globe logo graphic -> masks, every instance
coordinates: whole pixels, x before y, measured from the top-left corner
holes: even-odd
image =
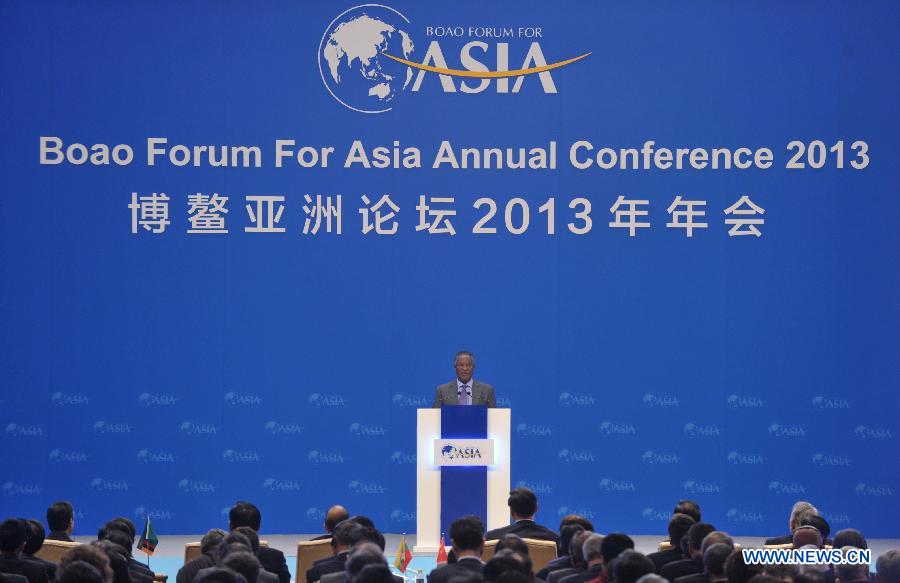
[[[386,53],[409,60],[415,44],[404,29],[410,22],[403,14],[389,7],[377,4],[364,4],[348,9],[332,21],[326,29],[321,40],[318,53],[320,74],[325,85],[332,96],[343,105],[355,111],[366,113],[381,113],[391,110],[394,102],[412,80],[413,72],[410,67],[386,57],[381,53]]]

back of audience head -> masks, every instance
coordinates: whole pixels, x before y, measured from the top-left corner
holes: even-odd
[[[813,545],[818,548],[822,548],[824,541],[818,529],[813,526],[808,525],[804,526],[800,526],[795,529],[792,536],[792,542],[793,548],[798,549],[808,545]]]
[[[586,535],[581,541],[581,548],[577,555],[573,555],[573,559],[580,559],[579,566],[586,567],[602,562],[603,558],[603,545],[604,537],[598,534],[585,532],[576,536],[576,541],[583,537],[581,535]]]
[[[701,555],[711,546],[715,544],[724,544],[733,550],[735,547],[733,540],[730,535],[723,531],[718,531],[714,530],[706,535],[703,539],[700,547]]]
[[[720,579],[725,577],[725,565],[726,561],[733,551],[734,547],[725,543],[716,543],[708,546],[703,553],[703,559],[704,571],[710,579],[716,578]]]
[[[460,555],[464,553],[469,554],[476,553],[479,557],[482,551],[484,540],[483,524],[478,516],[468,515],[453,521],[450,525],[449,534],[453,548],[455,551],[458,559]],[[496,550],[500,550],[499,542]]]
[[[376,544],[383,551],[385,550],[386,542],[384,535],[380,531],[373,527],[362,527],[362,538],[357,544],[360,542],[370,542]]]
[[[633,550],[623,550],[616,558],[612,566],[612,580],[616,583],[635,583],[641,577],[647,574],[653,573],[655,569],[654,563],[647,557],[641,553]]]
[[[105,552],[99,548],[91,545],[79,545],[72,548],[61,557],[59,569],[63,569],[72,562],[85,562],[95,567],[100,574],[104,583],[112,583],[113,577],[113,573],[110,564],[109,558]]]
[[[336,525],[332,534],[331,545],[336,552],[344,552],[357,543],[363,540],[364,534],[364,527],[352,519],[348,519]]]
[[[233,552],[227,555],[220,563],[221,567],[229,568],[243,576],[247,583],[256,583],[262,567],[256,556],[249,552],[242,551],[238,552]]]
[[[803,518],[798,526],[811,526],[817,529],[821,535],[823,542],[828,539],[830,532],[830,526],[826,520],[819,515],[810,515]]]
[[[859,530],[851,528],[838,531],[833,538],[833,548],[842,548],[846,546],[849,546],[860,549],[866,549],[868,548],[866,539]]]
[[[892,549],[879,556],[876,562],[876,577],[877,583],[900,583],[900,550],[896,549]]]
[[[55,583],[109,583],[104,578],[102,573],[93,565],[84,561],[73,561],[64,566],[60,566],[57,572]]]
[[[580,532],[584,531],[583,526],[576,524],[564,525],[560,530],[560,541],[558,547],[558,554],[561,556],[570,555],[570,547],[573,537]]]
[[[231,569],[223,567],[216,567],[207,570],[201,575],[194,579],[193,583],[247,583],[242,575]]]
[[[627,535],[623,533],[611,533],[604,536],[601,545],[601,551],[604,562],[607,565],[621,553],[626,550],[634,550],[634,541]]]
[[[691,558],[700,557],[702,553],[702,544],[705,537],[715,531],[715,527],[709,523],[699,522],[690,527],[687,534],[688,552]]]
[[[72,504],[67,501],[59,501],[52,504],[47,511],[46,516],[48,527],[51,531],[58,532],[65,531],[70,533],[74,523],[74,510]]]
[[[387,566],[386,560],[381,550],[376,544],[369,542],[361,542],[352,547],[345,566],[346,579],[349,583],[353,583],[366,566],[374,564]]]
[[[216,528],[210,530],[202,537],[200,545],[201,554],[207,554],[212,553],[217,550],[227,534],[224,530]]]
[[[808,569],[800,567],[798,574],[794,576],[793,583],[828,583],[833,580],[824,571],[816,569]]]
[[[136,536],[136,528],[133,522],[129,518],[119,516],[121,517],[116,517],[109,521],[109,524],[121,525],[127,531],[133,541]]]
[[[791,532],[799,526],[804,518],[810,516],[819,515],[818,510],[810,503],[806,501],[798,501],[793,505],[790,516],[789,525]]]
[[[352,583],[393,583],[393,577],[389,568],[386,564],[366,564],[354,579]]]
[[[849,583],[853,581],[864,581],[868,582],[869,578],[869,566],[865,564],[861,565],[844,564],[835,565],[836,579],[841,583]],[[845,557],[848,551],[856,550],[852,547],[847,546],[841,549]]]
[[[101,550],[108,558],[113,575],[113,583],[131,583],[132,580],[128,568],[128,555],[126,549],[108,539],[92,541],[91,545]]]
[[[521,537],[513,533],[508,533],[499,539],[495,548],[495,552],[506,549],[517,552],[525,556],[529,556],[529,550],[527,545]]]
[[[28,535],[28,528],[26,520],[15,518],[9,518],[0,523],[0,552],[20,554],[25,547]]]
[[[247,526],[256,531],[260,531],[261,521],[261,514],[258,508],[254,504],[244,501],[237,501],[229,511],[229,529],[232,530],[238,527]]]
[[[725,565],[725,569],[728,583],[748,583],[750,579],[755,575],[762,572],[763,568],[762,564],[747,564],[744,560],[742,550],[734,549],[727,559]]]
[[[533,491],[524,487],[519,487],[511,490],[508,500],[508,504],[510,512],[514,519],[530,519],[535,515],[538,509],[537,498]]]
[[[108,540],[123,548],[127,554],[126,553],[126,558],[130,558],[132,555],[132,549],[133,541],[124,530],[108,529],[105,534],[102,540]]]
[[[485,564],[483,572],[484,580],[489,583],[533,583],[532,563],[530,558],[514,551],[506,549],[498,552]]]
[[[349,518],[350,516],[346,508],[340,505],[333,505],[326,513],[323,525],[327,533],[333,532],[335,526],[339,523]]]
[[[257,532],[251,528],[246,526],[234,528],[233,532],[235,533],[244,535],[248,540],[253,554],[258,554],[260,547],[259,537]]]
[[[375,528],[375,524],[369,517],[362,515],[355,515],[347,519],[364,527]]]
[[[697,523],[701,522],[701,510],[699,504],[695,501],[683,499],[679,501],[673,511],[673,514],[684,514],[692,518],[696,524]]]
[[[250,540],[244,535],[238,532],[232,531],[224,537],[218,548],[219,562],[232,553],[237,552],[252,552],[252,548]]]
[[[676,512],[671,517],[668,524],[668,531],[670,544],[676,548],[680,548],[681,541],[688,532],[691,526],[693,526],[697,521],[687,514]]]
[[[594,527],[591,521],[583,516],[575,514],[564,515],[560,522],[559,529],[560,534],[562,534],[563,528],[567,526],[579,526],[584,530],[593,531]]]
[[[583,548],[586,540],[593,536],[599,536],[602,543],[602,537],[591,531],[582,531],[573,536],[569,548],[570,562],[575,568],[583,568],[587,563],[583,552]]]
[[[778,580],[785,583],[792,583],[795,577],[799,574],[800,570],[798,566],[790,564],[768,564],[764,566],[763,574],[770,577],[773,577]]]
[[[643,576],[638,579],[636,583],[669,583],[669,581],[661,576],[655,573],[651,573]]]
[[[26,519],[26,526],[27,530],[26,539],[26,543],[22,554],[33,555],[42,547],[46,535],[44,527],[39,521],[32,519]]]

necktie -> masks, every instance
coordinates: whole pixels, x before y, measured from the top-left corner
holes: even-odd
[[[464,384],[461,389],[459,400],[460,405],[470,405],[470,400],[468,392],[468,385]]]

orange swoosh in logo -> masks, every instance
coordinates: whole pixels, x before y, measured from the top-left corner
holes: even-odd
[[[504,71],[485,71],[487,72],[452,69],[448,69],[425,65],[411,61],[385,53],[381,53],[386,57],[414,68],[421,70],[450,76],[476,78],[502,78],[515,77],[548,71],[568,65],[581,60],[592,54],[592,51],[579,56],[547,65],[533,68]]]

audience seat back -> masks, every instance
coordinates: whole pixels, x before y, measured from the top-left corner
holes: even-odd
[[[306,573],[315,561],[332,555],[331,538],[315,541],[299,541],[297,544],[296,567],[295,576],[297,581],[305,581]]]
[[[548,563],[557,558],[557,545],[555,541],[551,541],[523,538],[524,541],[528,547],[534,573],[538,572],[545,567]]]
[[[59,564],[61,557],[71,549],[79,545],[81,543],[46,539],[39,550],[34,555],[52,563]]]

